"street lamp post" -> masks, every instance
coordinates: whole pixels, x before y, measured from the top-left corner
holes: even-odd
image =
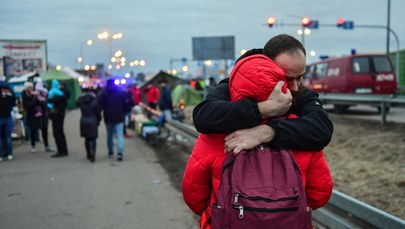
[[[174,70],[173,65],[174,62],[182,62],[182,68],[183,72],[188,71],[187,60],[188,59],[184,57],[180,59],[170,59],[169,63],[170,67],[170,74],[176,74],[177,72],[176,70],[176,73],[173,73]]]
[[[108,59],[109,61],[112,56],[112,40],[121,39],[123,38],[123,34],[121,32],[113,34],[110,36],[108,32],[98,33],[98,39],[103,40],[107,40],[109,47],[109,55]]]
[[[90,39],[85,42],[82,42],[80,48],[80,55],[77,59],[77,62],[81,63],[81,68],[83,68],[83,64],[84,58],[83,49],[84,45],[86,45],[91,46],[93,43],[94,42]]]

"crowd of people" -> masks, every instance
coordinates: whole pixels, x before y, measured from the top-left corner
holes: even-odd
[[[42,141],[45,153],[55,152],[50,157],[55,158],[61,158],[69,155],[68,142],[64,130],[64,122],[69,100],[71,94],[66,84],[57,80],[52,80],[50,90],[39,77],[35,79],[30,79],[24,83],[24,89],[21,94],[21,98],[16,98],[13,91],[4,79],[0,79],[0,131],[1,135],[0,144],[0,161],[4,159],[13,160],[12,143],[13,118],[12,111],[17,105],[23,115],[22,119],[24,124],[24,135],[25,143],[31,145],[31,153],[37,153],[38,143]],[[144,92],[147,104],[154,109],[160,108],[166,119],[171,119],[172,102],[171,91],[165,79],[159,80],[160,89],[154,85],[150,85],[142,91],[135,83],[128,86],[117,85],[114,78],[109,78],[104,89],[95,91],[90,88],[82,88],[82,93],[75,102],[76,107],[81,110],[80,125],[80,136],[84,138],[84,144],[87,158],[90,162],[94,162],[96,158],[96,149],[98,134],[98,128],[102,119],[105,123],[107,134],[108,157],[113,159],[115,154],[118,161],[122,161],[124,153],[124,138],[131,137],[126,129],[131,125],[131,112],[134,106],[140,104]],[[52,131],[56,148],[51,147],[48,137],[48,125],[50,119],[52,126]],[[113,145],[116,145],[115,153]],[[116,138],[116,144],[113,143]]]

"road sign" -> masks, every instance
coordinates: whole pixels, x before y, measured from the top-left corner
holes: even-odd
[[[345,21],[342,26],[343,29],[353,29],[354,27],[354,22],[352,21]]]
[[[307,27],[310,28],[314,29],[318,29],[319,27],[319,21],[317,20],[311,20]]]

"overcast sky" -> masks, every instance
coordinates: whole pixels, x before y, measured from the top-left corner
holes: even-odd
[[[188,0],[146,0],[124,0],[120,1],[102,0],[2,0],[0,8],[0,39],[47,39],[48,61],[53,64],[76,68],[80,66],[75,60],[80,54],[81,44],[88,39],[94,39],[94,45],[83,47],[85,63],[94,64],[107,61],[109,53],[108,42],[97,39],[97,34],[106,31],[113,33],[122,32],[124,39],[111,41],[113,51],[121,49],[128,60],[141,59],[146,60],[146,68],[135,68],[134,72],[155,72],[159,70],[168,70],[170,59],[192,58],[192,37],[219,36],[235,36],[235,56],[239,55],[239,50],[262,47],[270,37],[282,33],[287,33],[302,39],[296,32],[298,28],[290,26],[268,28],[265,24],[268,16],[275,16],[279,22],[290,23],[300,23],[300,17],[305,16],[319,20],[320,28],[305,37],[305,46],[308,51],[313,50],[317,52],[317,57],[308,57],[308,63],[317,60],[319,55],[340,56],[350,54],[350,49],[355,48],[358,53],[386,52],[386,31],[382,29],[372,29],[356,28],[352,30],[344,30],[333,27],[322,27],[322,24],[335,24],[336,18],[342,17],[348,20],[353,20],[355,25],[387,25],[387,0]],[[405,0],[391,0],[391,27],[398,36],[401,42],[405,42]],[[391,35],[390,50],[396,51],[395,39]],[[191,66],[197,62],[189,61]],[[181,64],[175,62],[174,67]]]

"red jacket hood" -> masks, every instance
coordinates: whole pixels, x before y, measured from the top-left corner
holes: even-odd
[[[283,70],[277,66],[275,62],[266,56],[261,54],[257,54],[246,57],[237,62],[230,75],[229,88],[232,102],[234,101],[246,98],[254,99],[260,102],[261,101],[267,100],[271,92],[272,92],[278,81],[284,81],[284,85],[282,89],[282,93],[286,93],[287,84]]]

